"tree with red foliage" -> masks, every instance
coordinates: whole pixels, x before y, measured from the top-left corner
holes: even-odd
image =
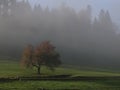
[[[24,50],[23,55],[23,59],[22,57],[21,63],[23,66],[30,67],[36,67],[38,71],[38,74],[40,74],[41,68],[42,64],[43,65],[47,66],[50,70],[54,70],[55,68],[56,67],[60,65],[61,63],[60,56],[58,52],[56,52],[55,48],[49,41],[45,41],[43,42],[35,48],[34,49],[32,45],[28,45]]]

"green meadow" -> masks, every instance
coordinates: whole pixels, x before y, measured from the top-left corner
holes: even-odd
[[[46,89],[59,90],[63,89],[63,90],[67,89],[76,90],[76,89],[81,90],[120,90],[120,80],[118,79],[113,79],[107,80],[101,79],[103,80],[95,80],[91,81],[87,80],[83,81],[82,80],[76,81],[48,81],[50,80],[44,81],[28,81],[30,80],[24,81],[12,81],[4,82],[0,81],[0,90],[2,89],[2,90],[6,89],[5,90],[38,90]],[[120,76],[120,74],[119,72],[101,71],[79,69],[71,68],[67,68],[63,67],[55,68],[57,69],[53,72],[49,70],[45,67],[42,67],[41,74],[41,76],[45,76],[56,75],[71,75],[71,77],[80,76],[86,76],[86,77],[90,76],[94,77],[95,76],[107,76],[105,77],[114,76]],[[26,69],[20,66],[19,62],[13,61],[7,61],[2,60],[1,62],[0,60],[0,78],[17,77],[23,76],[27,77],[38,76],[35,68],[31,69]]]

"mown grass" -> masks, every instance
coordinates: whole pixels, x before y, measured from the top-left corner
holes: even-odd
[[[77,90],[120,90],[120,80],[115,80],[111,79],[113,80],[106,80],[82,81],[21,81],[5,82],[0,82],[0,90],[34,90],[42,90],[42,88],[53,90],[62,90],[68,89],[75,90],[79,89]],[[57,68],[55,72],[51,72],[51,71],[44,67],[43,67],[41,72],[42,72],[43,77],[45,75],[62,75],[69,74],[73,76],[73,77],[76,76],[120,76],[120,73],[107,71],[94,71],[78,69],[65,68],[59,67],[61,68]],[[36,76],[37,74],[36,69],[29,69],[21,68],[19,62],[11,61],[0,61],[0,78],[3,77],[10,77],[27,76]]]
[[[104,71],[98,71],[82,70],[78,69],[64,68],[63,67],[55,68],[57,69],[53,72],[51,71],[45,67],[42,67],[41,71],[42,75],[57,75],[64,74],[62,75],[67,74],[69,74],[73,76],[120,76],[120,73],[107,71],[106,72]],[[19,63],[20,62],[10,61],[0,61],[0,77],[10,77],[25,76],[32,76],[37,75],[37,70],[35,68],[31,69],[26,69],[21,67]]]
[[[88,81],[90,82],[86,81],[76,81],[78,82],[74,81],[68,81],[70,82],[66,81],[65,82],[57,81],[23,81],[25,82],[21,81],[13,82],[4,83],[0,83],[0,88],[3,90],[3,89],[7,90],[5,89],[11,90],[15,90],[13,89],[18,90],[34,90],[32,89],[37,90],[43,90],[43,88],[47,90],[49,89],[52,90],[63,90],[67,89],[68,90],[68,89],[73,90],[78,90],[76,89],[81,90],[120,90],[120,81],[116,81],[112,80],[114,81],[93,81],[95,82],[91,81],[92,82]],[[112,84],[114,85],[111,85]]]

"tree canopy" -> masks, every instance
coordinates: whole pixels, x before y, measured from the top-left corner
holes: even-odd
[[[55,68],[56,67],[60,65],[61,63],[60,56],[58,52],[56,52],[55,48],[49,41],[45,41],[41,43],[41,44],[34,48],[33,47],[32,45],[28,45],[24,50],[23,55],[21,62],[22,65],[28,67],[28,68],[31,67],[36,67],[38,70],[38,74],[40,74],[40,70],[42,65],[43,65],[47,66],[50,70],[54,70]]]

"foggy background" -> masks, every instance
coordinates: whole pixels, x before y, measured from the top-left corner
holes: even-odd
[[[34,1],[30,0],[0,0],[0,56],[1,58],[6,57],[8,57],[20,59],[24,48],[27,44],[31,44],[36,45],[45,40],[50,40],[57,48],[58,52],[60,52],[61,56],[61,58],[64,64],[70,64],[74,65],[92,67],[111,68],[115,68],[119,69],[120,67],[120,43],[119,24],[119,20],[117,20],[114,14],[113,15],[114,10],[110,13],[108,9],[101,8],[101,11],[93,8],[97,8],[88,3],[89,4],[82,8],[74,8],[66,2],[62,2],[60,5],[52,7],[48,5],[48,6],[45,7],[45,1],[44,3],[40,3],[34,4],[37,2],[31,3]],[[96,10],[98,13],[97,15],[95,14]],[[110,11],[112,10],[111,8]],[[118,14],[119,16],[119,11]]]

